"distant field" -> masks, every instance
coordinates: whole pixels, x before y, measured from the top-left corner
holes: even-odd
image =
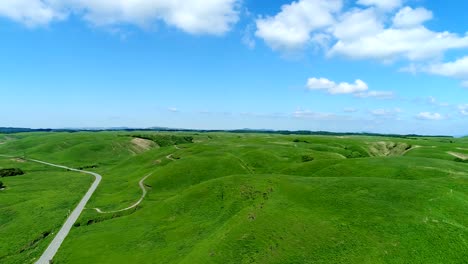
[[[56,256],[54,263],[468,263],[468,163],[464,158],[468,153],[468,138],[394,138],[363,136],[317,136],[215,133],[100,132],[101,133],[25,133],[0,135],[0,154],[37,159],[98,172],[103,176],[103,180]],[[0,192],[0,263],[32,263],[46,247],[57,230],[93,181],[90,176],[0,156],[0,168],[21,168],[26,174],[0,179],[8,187]],[[151,173],[145,182],[148,194],[135,209],[107,214],[98,213],[94,208],[104,211],[115,211],[133,205],[142,195],[138,182]]]

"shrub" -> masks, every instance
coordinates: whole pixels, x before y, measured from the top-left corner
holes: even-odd
[[[132,135],[132,137],[145,139],[153,141],[161,147],[190,143],[193,143],[193,137],[191,136],[181,136],[169,135],[149,134],[143,135],[139,134],[141,135]]]
[[[2,184],[4,183],[0,181],[0,189],[2,189],[6,187]]]
[[[302,162],[309,162],[314,160],[314,157],[313,157],[309,155],[303,155],[302,158]]]
[[[5,169],[0,169],[0,177],[8,177],[20,175],[23,175],[24,173],[21,169],[17,168],[7,168]]]
[[[463,159],[459,158],[456,158],[453,160],[457,162],[468,163],[468,160]]]

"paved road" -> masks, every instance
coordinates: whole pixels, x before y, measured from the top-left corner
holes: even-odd
[[[144,182],[148,177],[152,175],[152,173],[145,176],[141,181],[140,179],[139,185],[142,190],[142,195],[140,199],[134,204],[126,208],[114,211],[103,211],[98,208],[94,208],[98,213],[102,213],[103,214],[120,212],[124,211],[129,210],[136,207],[137,206],[142,202],[145,197],[147,193],[147,191],[145,187]]]
[[[102,178],[102,176],[96,173],[92,172],[79,170],[67,167],[37,160],[29,159],[31,161],[51,166],[65,169],[73,171],[80,172],[92,175],[95,177],[95,180],[89,189],[80,202],[67,219],[53,240],[36,263],[37,264],[49,264],[54,257],[63,242],[74,224],[84,209],[86,204],[93,194],[98,186]]]

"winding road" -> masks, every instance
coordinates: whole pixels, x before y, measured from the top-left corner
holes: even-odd
[[[63,225],[52,241],[35,264],[50,264],[65,239],[69,233],[74,224],[77,220],[84,209],[87,203],[99,185],[102,179],[102,176],[96,173],[88,171],[80,170],[61,165],[51,163],[33,159],[25,159],[25,160],[63,169],[87,174],[94,176],[95,180],[84,196],[76,207],[68,217]],[[140,199],[134,204],[126,208],[120,210],[107,212],[102,211],[98,208],[94,208],[97,212],[102,213],[112,213],[119,212],[131,209],[137,206],[142,202],[146,195],[147,191],[144,185],[144,181],[153,174],[152,173],[145,176],[139,183],[140,189],[141,187],[143,193]],[[166,156],[167,159],[175,161],[172,157],[173,154],[169,154],[171,155]],[[13,158],[13,156],[3,155],[0,154],[0,158],[1,157]],[[175,147],[177,149],[181,149],[176,146]]]
[[[95,180],[87,192],[77,206],[69,216],[57,234],[44,252],[36,263],[37,264],[49,264],[51,260],[52,260],[74,224],[84,209],[86,204],[93,194],[101,181],[102,176],[96,173],[92,172],[75,169],[64,166],[41,161],[38,160],[28,159],[30,161],[50,166],[61,168],[68,170],[73,171],[89,174],[94,176]]]

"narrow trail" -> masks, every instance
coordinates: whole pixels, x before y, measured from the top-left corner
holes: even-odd
[[[415,145],[413,146],[409,149],[404,151],[402,154],[402,156],[406,155],[407,153],[415,149],[420,148],[423,146]]]
[[[139,185],[142,191],[142,195],[140,199],[137,202],[130,206],[126,208],[118,210],[110,211],[103,211],[99,208],[92,208],[95,210],[99,213],[104,214],[114,213],[126,211],[134,208],[138,206],[144,199],[147,194],[147,191],[145,187],[144,182],[147,178],[153,174],[154,173],[149,173],[151,174],[146,175],[143,179],[139,181]],[[172,157],[175,154],[174,153],[167,155],[166,158],[172,161],[176,161],[177,160]],[[178,150],[182,149],[180,148],[176,145],[173,146]]]
[[[130,206],[126,208],[118,210],[112,211],[102,211],[101,209],[97,208],[92,208],[95,210],[99,213],[104,214],[121,212],[129,210],[138,206],[144,199],[147,194],[147,191],[145,187],[144,182],[147,178],[153,174],[154,173],[147,174],[144,178],[139,181],[139,185],[142,191],[142,195],[140,199],[137,202]]]

